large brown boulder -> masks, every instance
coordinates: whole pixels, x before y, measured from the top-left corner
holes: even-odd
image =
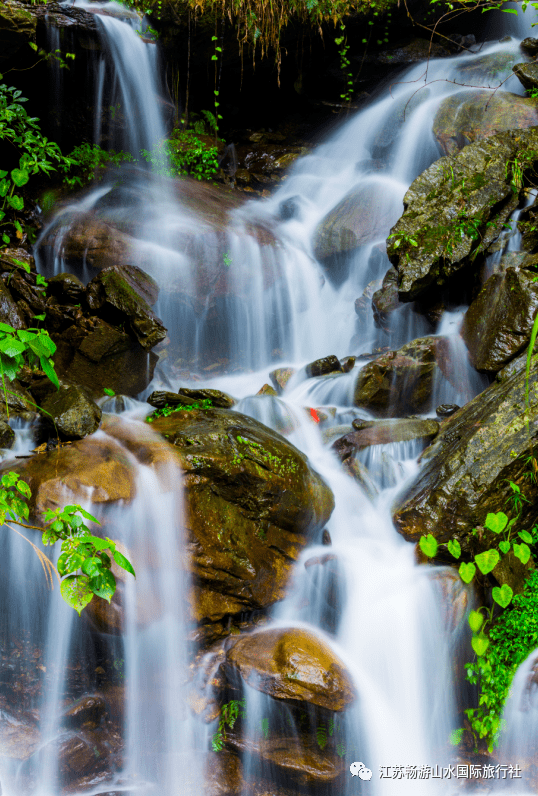
[[[317,473],[311,469],[305,456],[280,435],[248,417],[225,409],[177,411],[152,423],[152,428],[162,434],[174,448],[185,474],[187,525],[192,555],[190,565],[194,579],[194,619],[205,622],[217,622],[227,615],[267,607],[283,597],[293,563],[306,543],[320,532],[331,514],[334,503],[331,491]]]
[[[449,346],[445,337],[424,337],[411,342],[396,351],[389,351],[366,365],[359,371],[354,392],[354,404],[367,409],[379,417],[396,417],[423,411],[427,409],[431,400],[434,381],[444,374],[450,378]]]
[[[538,125],[538,100],[503,91],[495,93],[485,90],[470,91],[461,92],[448,97],[441,103],[433,122],[433,132],[442,150],[445,155],[455,154],[468,144],[508,130],[522,129]]]
[[[513,267],[509,267],[494,274],[488,279],[477,297],[470,306],[465,315],[461,333],[469,351],[471,363],[477,370],[495,372],[501,369],[529,343],[534,320],[538,307],[538,286],[535,272]]]
[[[354,701],[356,695],[351,679],[342,662],[325,642],[321,641],[313,632],[297,628],[279,628],[259,631],[241,637],[228,650],[224,666],[228,681],[237,682],[237,675],[246,684],[276,699],[308,703],[333,711],[343,711]]]
[[[444,422],[433,444],[424,452],[422,468],[417,478],[398,498],[393,508],[395,527],[407,539],[417,541],[424,534],[432,533],[443,544],[453,537],[458,538],[463,548],[468,548],[472,529],[483,525],[488,512],[509,511],[513,494],[510,481],[518,486],[529,502],[523,502],[518,519],[518,528],[532,527],[538,519],[537,511],[538,487],[527,475],[530,469],[526,459],[533,454],[538,434],[538,366],[535,358],[530,377],[530,406],[527,425],[525,413],[525,354],[499,373],[494,383]]]

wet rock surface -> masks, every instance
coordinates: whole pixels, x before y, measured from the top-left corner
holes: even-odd
[[[378,357],[363,367],[358,374],[354,392],[354,405],[365,408],[380,417],[399,417],[426,410],[431,399],[434,380],[441,378],[444,372],[450,378],[447,341],[441,337],[424,337],[408,343],[397,351],[391,351]]]
[[[95,403],[86,389],[78,385],[72,385],[62,384],[58,392],[51,393],[43,405],[42,409],[48,421],[52,424],[55,431],[64,439],[72,440],[81,439],[95,432],[99,426],[102,414],[101,410]]]
[[[440,158],[414,181],[404,197],[404,214],[393,228],[387,246],[387,252],[399,275],[399,296],[401,300],[413,300],[431,285],[441,286],[465,265],[473,262],[474,255],[485,252],[500,233],[506,220],[519,201],[519,191],[514,190],[510,165],[523,148],[538,153],[538,129],[531,128],[498,134],[468,145],[457,156]],[[533,165],[532,157],[522,165],[523,173]]]
[[[237,673],[244,682],[276,699],[305,702],[333,711],[342,711],[354,701],[355,693],[351,679],[342,663],[327,644],[323,642],[312,632],[296,628],[257,631],[241,638],[228,649],[224,666],[227,678],[233,681]]]
[[[466,312],[461,333],[469,351],[471,363],[477,370],[495,372],[501,369],[523,349],[529,342],[535,315],[538,307],[538,286],[536,282],[536,272],[519,268],[508,267],[492,275],[487,281],[477,297]]]
[[[310,467],[305,456],[279,435],[246,416],[223,409],[180,411],[154,422],[151,426],[173,446],[185,471],[187,526],[192,557],[191,564],[195,583],[193,613],[197,621],[217,622],[227,615],[268,606],[282,597],[293,562],[308,539],[314,538],[325,524],[333,509],[332,493],[323,481]]]
[[[492,95],[491,91],[478,90],[474,92],[465,91],[451,96],[442,101],[433,123],[433,132],[444,154],[449,155],[457,153],[466,145],[504,131],[514,130],[532,127],[538,124],[538,100],[505,92],[500,92]],[[537,68],[534,64],[521,64],[522,72],[514,70],[522,83],[524,75]]]
[[[396,528],[407,539],[416,541],[424,534],[431,533],[442,543],[453,537],[459,539],[463,549],[469,549],[472,528],[483,525],[488,512],[504,511],[512,494],[510,481],[523,488],[530,502],[523,505],[518,521],[521,527],[531,527],[536,521],[536,500],[538,494],[536,485],[525,477],[526,457],[531,454],[537,436],[538,396],[538,369],[535,363],[531,371],[529,428],[524,414],[525,398],[525,358],[524,354],[508,366],[508,373],[500,372],[498,380],[444,422],[434,442],[422,455],[423,465],[418,478],[397,500],[392,510]]]
[[[427,442],[437,435],[439,428],[439,423],[433,420],[409,419],[400,419],[387,421],[363,421],[361,428],[340,438],[331,447],[342,461],[346,459],[355,452],[374,445],[383,445],[395,442],[404,442],[414,440],[420,440]]]
[[[513,70],[524,88],[531,89],[538,87],[538,64],[534,63],[521,63],[514,65]]]

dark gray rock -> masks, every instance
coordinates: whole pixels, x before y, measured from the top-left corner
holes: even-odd
[[[339,360],[335,355],[329,355],[329,356],[321,358],[307,365],[305,369],[307,377],[316,377],[332,373],[342,373],[343,370]]]
[[[49,394],[42,406],[43,416],[48,422],[53,424],[58,433],[65,439],[81,439],[95,432],[99,426],[102,414],[101,410],[92,399],[90,393],[82,386],[62,383],[59,391],[55,391]]]

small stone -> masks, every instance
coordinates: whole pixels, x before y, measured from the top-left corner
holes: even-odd
[[[332,541],[330,533],[327,529],[324,529],[322,535],[322,545],[328,546],[332,545]]]
[[[308,377],[316,377],[333,373],[342,373],[343,370],[339,360],[335,355],[331,355],[319,359],[307,365],[305,369]]]
[[[287,384],[291,377],[295,374],[296,370],[293,368],[278,368],[269,373],[269,377],[273,383],[278,393],[281,394],[284,390]]]
[[[258,395],[262,395],[277,396],[278,394],[276,390],[271,386],[268,384],[264,384],[260,390],[255,394]]]
[[[461,406],[454,404],[444,404],[437,407],[436,412],[437,417],[443,419],[449,417],[459,410]]]
[[[341,366],[344,373],[348,373],[353,369],[355,364],[356,358],[355,356],[348,356],[341,360]]]

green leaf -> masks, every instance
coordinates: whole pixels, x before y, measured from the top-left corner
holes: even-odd
[[[533,539],[532,535],[527,531],[523,530],[518,533],[519,538],[521,538],[523,542],[527,543],[528,544],[532,544],[533,540]]]
[[[103,569],[98,576],[90,578],[89,587],[94,594],[110,603],[112,597],[116,589],[116,580],[111,570]]]
[[[8,203],[11,207],[17,211],[23,210],[24,206],[24,199],[20,196],[15,194],[7,198]]]
[[[526,565],[530,557],[530,549],[527,544],[523,543],[521,545],[514,543],[513,547],[514,555],[520,560],[522,564]]]
[[[502,608],[506,608],[512,600],[513,595],[513,591],[511,587],[504,583],[502,587],[494,587],[492,590],[492,597],[495,602],[499,604]]]
[[[475,556],[476,563],[481,572],[485,575],[492,571],[500,560],[500,555],[497,549],[492,548]]]
[[[108,549],[115,550],[115,544],[108,539],[104,539],[91,535],[85,535],[78,538],[79,543],[91,543],[97,551]]]
[[[419,541],[419,546],[422,552],[428,557],[433,557],[436,555],[438,547],[438,543],[434,536],[430,533],[426,536],[422,536]]]
[[[63,579],[60,585],[60,591],[64,600],[80,614],[83,609],[93,598],[93,593],[89,586],[89,580],[87,576],[69,575],[67,578]]]
[[[16,483],[16,487],[18,491],[26,497],[29,498],[31,497],[31,490],[29,486],[25,481],[20,480]]]
[[[57,567],[59,574],[63,576],[70,573],[75,572],[81,567],[85,559],[85,555],[77,551],[72,552],[65,552],[60,555],[58,560]]]
[[[495,533],[499,533],[503,531],[508,523],[508,519],[507,515],[502,512],[495,513],[488,513],[484,524],[486,528],[487,528]]]
[[[468,622],[470,627],[473,633],[478,633],[484,621],[482,614],[478,611],[472,610],[469,615]]]
[[[472,563],[461,563],[458,571],[460,576],[465,583],[469,583],[472,581],[476,571],[476,566]]]
[[[23,353],[26,349],[26,345],[21,341],[13,337],[7,337],[0,340],[0,351],[10,357],[15,357],[19,354]]]
[[[474,651],[479,657],[483,655],[486,651],[489,645],[489,639],[483,636],[476,636],[472,638],[471,643]]]
[[[11,178],[17,187],[21,187],[26,184],[29,180],[30,176],[27,170],[20,169],[13,169],[10,174]]]
[[[448,542],[447,547],[448,550],[455,559],[459,559],[461,555],[461,548],[460,544],[457,540],[453,539]]]
[[[19,479],[19,475],[16,473],[11,471],[6,473],[2,476],[1,483],[3,487],[8,488],[12,487],[17,483]]]
[[[89,558],[86,558],[81,566],[83,573],[91,578],[98,576],[102,573],[102,562],[100,558],[93,556]]]
[[[510,550],[511,545],[509,541],[501,541],[499,544],[499,548],[502,553],[505,554]]]
[[[115,391],[110,388],[103,388],[103,392],[107,395],[111,397],[114,397],[115,395]]]
[[[46,357],[40,357],[40,364],[41,368],[45,374],[53,384],[58,391],[59,388],[59,380],[57,375],[54,369],[52,360]]]
[[[131,574],[136,577],[134,569],[131,564],[126,557],[121,554],[117,549],[113,553],[113,557],[116,564]]]

